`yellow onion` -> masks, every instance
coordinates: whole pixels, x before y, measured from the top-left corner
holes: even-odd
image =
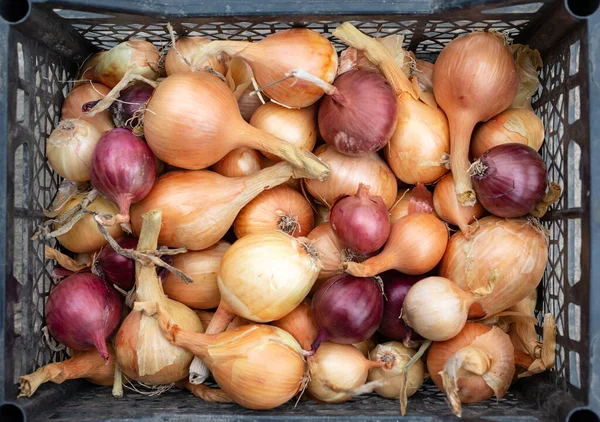
[[[381,196],[387,208],[391,208],[394,203],[397,192],[397,182],[393,173],[383,159],[375,153],[359,157],[354,157],[341,154],[335,148],[328,145],[322,145],[315,150],[315,155],[323,161],[331,166],[331,175],[326,181],[310,180],[305,180],[306,188],[313,198],[331,209],[336,200],[343,196],[356,194],[361,183],[369,186],[369,193],[374,196]]]
[[[94,70],[96,65],[107,51],[100,51],[90,56],[83,64],[79,70],[74,85],[76,87],[90,81],[94,79]]]
[[[99,113],[92,117],[82,111],[82,106],[88,102],[102,99],[110,92],[110,88],[99,83],[91,82],[86,82],[76,87],[68,93],[63,104],[61,115],[62,119],[81,119],[93,125],[102,133],[115,128],[110,112],[107,110]]]
[[[200,251],[191,251],[174,256],[172,265],[193,279],[194,283],[186,283],[169,271],[163,283],[163,288],[164,292],[168,297],[194,309],[209,309],[217,307],[220,301],[220,295],[217,283],[217,271],[222,258],[230,244],[224,241],[219,241],[218,243],[207,249]]]
[[[138,303],[134,309],[144,309],[144,313],[152,313],[157,315],[162,332],[171,343],[187,350],[206,363],[220,387],[232,401],[250,409],[261,410],[274,408],[288,401],[301,389],[306,370],[306,366],[301,347],[293,337],[285,331],[271,325],[248,325],[217,334],[204,334],[185,329],[173,323],[164,308],[153,303]]]
[[[77,253],[89,253],[97,251],[108,243],[98,229],[97,224],[92,215],[87,214],[76,223],[71,230],[57,237],[57,239],[62,246],[71,251]],[[118,207],[100,195],[86,209],[104,214],[116,215],[119,211]],[[60,208],[59,217],[78,205],[86,196],[85,192],[72,197]],[[119,224],[106,227],[110,235],[114,238],[124,235]],[[55,224],[55,229],[58,228]]]
[[[116,336],[115,344],[117,360],[120,368],[128,377],[137,381],[152,385],[159,385],[173,383],[187,376],[193,355],[185,349],[171,344],[163,335],[155,318],[135,309],[127,315]],[[136,302],[153,302],[163,307],[173,321],[181,327],[191,332],[203,332],[203,326],[196,314],[188,307],[176,301],[170,299],[164,294],[161,281],[153,265],[147,266],[136,262],[136,283],[135,298]],[[155,210],[144,215],[144,221],[138,242],[137,250],[155,250],[161,225],[161,211]]]
[[[248,63],[238,57],[233,57],[229,64],[228,70],[225,76],[227,84],[233,93],[238,105],[240,113],[245,121],[249,122],[255,111],[264,103],[261,99],[261,95],[253,95],[252,93],[255,89],[253,81],[254,76],[251,68]]]
[[[186,247],[192,250],[202,250],[214,244],[226,234],[238,213],[243,207],[264,190],[281,184],[288,180],[294,171],[287,163],[280,163],[275,166],[246,177],[228,178],[207,170],[191,171],[178,170],[169,172],[157,179],[150,193],[141,201],[133,205],[130,212],[133,229],[136,233],[140,231],[142,214],[153,209],[161,209],[163,213],[163,224],[159,238],[159,244],[174,247]]]
[[[196,49],[201,46],[210,42],[208,39],[198,36],[191,36],[178,39],[175,44],[175,48],[172,47],[167,54],[165,61],[165,69],[167,76],[177,73],[191,72],[193,70],[185,63],[180,54],[191,64],[191,58]],[[200,64],[200,68],[209,67],[224,75],[227,71],[229,60],[228,55],[221,53],[209,58],[205,62]]]
[[[258,172],[261,170],[261,156],[259,152],[253,149],[246,147],[240,147],[231,151],[215,164],[212,169],[217,173],[227,177],[238,177],[249,176]]]
[[[408,210],[410,201],[412,197],[413,189],[408,189],[400,188],[398,192],[394,205],[390,209],[390,223],[393,224],[400,219],[408,214]]]
[[[517,109],[510,108],[477,127],[473,133],[471,144],[471,151],[473,159],[477,159],[487,150],[495,146],[507,143],[518,143],[527,145],[538,151],[541,147],[544,140],[544,127],[541,120],[530,107]]]
[[[140,75],[152,80],[156,80],[159,75],[159,53],[157,47],[145,40],[128,40],[113,47],[101,57],[94,70],[94,79],[111,88],[112,88],[120,82],[126,71],[133,67],[133,73]]]
[[[101,137],[101,134],[96,127],[83,120],[75,119],[67,119],[61,121],[50,135],[46,143],[46,155],[51,166],[60,176],[72,181],[81,182],[90,180],[90,176],[89,172],[91,164],[91,158],[96,145]]]
[[[280,230],[295,237],[304,237],[313,229],[314,219],[312,207],[305,197],[295,190],[287,186],[278,186],[261,193],[246,205],[238,214],[234,222],[233,228],[238,239],[246,235],[274,230]]]
[[[329,403],[342,403],[352,398],[352,394],[343,392],[343,390],[353,390],[365,384],[370,369],[383,366],[384,362],[374,362],[366,359],[360,351],[352,345],[340,344],[329,342],[324,342],[319,347],[314,355],[308,358],[308,363],[310,379],[307,390],[310,395],[319,401]]]
[[[256,109],[250,120],[250,124],[255,127],[273,135],[283,140],[295,145],[302,150],[312,151],[315,145],[317,136],[316,107],[312,106],[299,109],[290,109],[269,101]],[[281,161],[280,158],[265,151],[264,155],[270,160],[276,162]]]
[[[418,351],[405,347],[401,342],[391,341],[376,346],[369,354],[369,359],[376,362],[383,362],[387,365],[381,367],[377,367],[370,370],[368,378],[368,382],[389,379],[391,383],[376,388],[375,392],[384,398],[399,399],[401,391],[400,385],[401,376],[405,371],[405,366]],[[425,366],[422,360],[418,358],[408,370],[407,376],[406,395],[408,397],[412,396],[419,388],[423,382],[425,374]]]
[[[543,227],[534,219],[504,219],[493,216],[488,216],[478,221],[478,227],[469,240],[460,232],[453,234],[439,268],[439,275],[450,279],[464,290],[480,296],[478,301],[485,315],[492,315],[508,308],[525,298],[540,282],[547,264],[548,256],[548,243]]]
[[[369,357],[369,352],[375,347],[376,343],[374,339],[374,337],[370,337],[365,340],[359,343],[356,343],[352,345],[355,347],[367,358]]]
[[[317,335],[317,328],[313,322],[311,310],[311,300],[307,298],[293,310],[282,318],[272,322],[273,325],[284,330],[293,336],[304,350],[310,350]]]
[[[475,323],[467,323],[463,330],[455,337],[449,340],[433,344],[428,352],[427,363],[428,372],[438,388],[447,395],[450,407],[457,416],[461,417],[461,403],[476,403],[487,399],[495,395],[498,399],[502,398],[510,385],[515,371],[514,362],[514,349],[507,334],[497,327],[490,328],[484,325]]]
[[[454,189],[454,181],[452,173],[448,173],[438,181],[435,187],[433,195],[433,203],[435,210],[442,220],[459,227],[466,236],[470,236],[469,224],[483,216],[486,211],[478,201],[474,206],[466,206],[460,205],[456,196]]]
[[[385,149],[385,156],[390,167],[396,176],[405,183],[413,184],[420,183],[433,183],[448,171],[442,163],[443,157],[450,152],[450,142],[448,124],[445,114],[441,109],[431,107],[413,98],[409,95],[401,95],[398,99],[398,123],[395,131]]]

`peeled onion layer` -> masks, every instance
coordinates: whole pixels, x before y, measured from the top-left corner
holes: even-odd
[[[286,182],[293,174],[292,168],[287,163],[281,163],[246,177],[228,178],[207,170],[193,171],[178,170],[169,172],[157,179],[152,189],[146,198],[133,206],[130,212],[134,232],[138,233],[141,228],[142,215],[149,210],[158,209],[163,210],[163,220],[159,238],[159,244],[174,247],[186,247],[191,250],[202,250],[216,243],[226,234],[241,209],[264,190]]]
[[[193,72],[191,73],[180,73],[167,77],[156,89],[147,107],[154,113],[146,113],[144,117],[144,133],[147,143],[158,158],[176,167],[187,169],[202,169],[214,164],[232,150],[244,146],[272,153],[291,163],[301,177],[313,177],[322,180],[327,179],[330,169],[310,152],[301,150],[293,145],[254,127],[244,121],[240,113],[235,97],[221,79],[207,72]]]
[[[492,315],[507,309],[526,297],[541,281],[548,259],[548,244],[545,231],[536,219],[504,219],[489,215],[478,221],[478,228],[468,241],[460,231],[452,236],[439,267],[439,275],[450,279],[464,290],[480,296],[477,301],[483,309],[485,315]]]

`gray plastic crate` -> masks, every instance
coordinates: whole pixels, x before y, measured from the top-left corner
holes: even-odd
[[[600,413],[600,169],[600,59],[600,12],[596,13],[600,1],[570,0],[411,0],[342,1],[322,0],[266,0],[261,2],[194,0],[0,0],[0,421],[45,420],[68,421],[309,420],[398,420],[399,403],[370,395],[339,405],[320,405],[305,401],[264,412],[249,411],[238,406],[206,403],[182,391],[169,391],[158,397],[147,397],[128,391],[123,399],[113,399],[109,389],[75,381],[42,386],[32,398],[16,400],[18,377],[65,356],[49,351],[41,336],[45,302],[50,289],[52,264],[43,260],[44,243],[30,240],[36,225],[43,221],[42,209],[49,206],[57,192],[59,180],[45,161],[45,140],[60,119],[60,109],[81,61],[97,49],[107,49],[128,38],[144,38],[161,47],[169,42],[165,24],[170,21],[179,35],[200,35],[211,39],[258,40],[273,32],[303,25],[330,37],[334,27],[347,20],[374,37],[402,33],[407,47],[423,58],[433,59],[451,39],[470,30],[495,28],[508,31],[515,40],[541,50],[544,61],[541,77],[543,85],[534,99],[534,108],[544,121],[547,136],[542,151],[548,165],[550,178],[566,188],[561,200],[543,220],[551,235],[548,267],[540,289],[539,314],[552,311],[558,320],[557,370],[517,383],[503,399],[465,406],[464,419],[517,421],[548,420],[597,421]],[[410,399],[407,420],[431,421],[453,419],[443,397],[431,383]],[[331,39],[340,50],[345,46]]]

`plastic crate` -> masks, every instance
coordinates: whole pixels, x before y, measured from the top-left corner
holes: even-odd
[[[170,21],[179,35],[201,35],[211,39],[258,40],[270,33],[295,26],[306,26],[330,37],[335,26],[348,19],[365,32],[374,36],[403,33],[407,47],[421,57],[434,58],[449,40],[470,30],[495,28],[509,32],[516,42],[524,42],[541,51],[545,63],[541,73],[543,85],[534,99],[534,108],[544,121],[547,136],[542,151],[548,165],[550,178],[565,187],[564,195],[543,221],[550,233],[549,264],[540,288],[539,315],[550,311],[556,316],[558,329],[557,367],[554,371],[518,382],[502,400],[492,400],[464,407],[464,419],[516,421],[545,420],[597,421],[600,414],[600,127],[600,13],[595,13],[599,0],[447,0],[348,0],[344,1],[312,0],[219,1],[209,0],[0,0],[0,233],[0,422],[51,420],[68,421],[309,420],[398,420],[399,403],[368,395],[340,405],[318,405],[311,402],[289,403],[272,411],[254,412],[235,405],[207,404],[185,392],[172,390],[151,398],[127,390],[124,399],[114,399],[108,389],[77,381],[43,385],[31,399],[16,399],[18,377],[52,361],[64,359],[63,354],[50,351],[41,335],[46,297],[50,289],[52,263],[43,260],[44,243],[30,240],[36,225],[43,221],[42,209],[49,206],[57,192],[59,177],[52,172],[45,159],[45,140],[60,119],[61,106],[81,61],[96,49],[107,49],[126,39],[139,36],[161,46],[169,41],[165,24]],[[410,399],[407,420],[431,421],[453,419],[441,393],[430,383]],[[345,46],[332,40],[340,50]]]

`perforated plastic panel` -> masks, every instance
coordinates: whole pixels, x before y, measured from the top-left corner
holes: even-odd
[[[140,14],[114,13],[102,10],[78,11],[45,4],[39,10],[82,35],[80,39],[69,36],[70,43],[80,42],[78,53],[58,52],[14,29],[10,31],[9,60],[16,65],[10,67],[9,115],[7,212],[11,218],[7,227],[6,310],[6,343],[5,388],[7,398],[14,397],[18,377],[62,356],[49,350],[41,337],[44,303],[51,285],[50,272],[52,265],[43,261],[43,244],[30,240],[34,226],[43,220],[42,209],[49,206],[57,192],[59,180],[44,160],[45,139],[59,121],[61,105],[77,69],[74,58],[92,46],[107,49],[126,39],[143,37],[161,47],[167,47],[166,19]],[[547,131],[542,153],[548,165],[550,178],[564,187],[566,192],[543,222],[550,231],[549,262],[540,290],[539,313],[551,312],[556,316],[558,331],[557,369],[550,374],[549,382],[575,400],[585,402],[589,386],[589,245],[589,128],[587,26],[571,23],[562,28],[563,34],[549,45],[534,45],[542,50],[544,63],[541,75],[543,85],[534,99],[534,109],[541,117]],[[273,32],[300,25],[311,28],[331,38],[331,32],[343,21],[350,20],[361,30],[376,37],[399,33],[405,36],[405,45],[422,58],[431,59],[453,38],[468,31],[493,28],[509,32],[516,42],[527,42],[532,35],[543,33],[552,17],[558,22],[558,2],[548,0],[539,2],[511,1],[524,4],[503,8],[477,7],[434,15],[418,14],[387,15],[309,16],[226,18],[169,18],[179,35],[199,35],[207,38],[256,41]],[[227,419],[236,414],[248,416],[253,414],[235,406],[206,405],[184,392],[170,392],[161,397],[148,398],[131,393],[116,407],[108,389],[94,388],[86,392],[75,392],[66,387],[46,386],[40,389],[41,403],[49,397],[70,395],[62,407],[48,411],[39,417],[57,420],[94,420],[131,417],[121,408],[135,408],[143,418],[156,414],[183,415],[211,415]],[[295,408],[291,405],[262,415],[266,417],[300,416],[318,412],[321,416],[356,415],[379,417],[397,415],[397,403],[371,397],[357,399],[346,405],[317,407],[313,404],[301,403]],[[483,417],[502,415],[509,420],[544,417],[536,404],[517,390],[498,402],[493,400],[467,407],[466,415]],[[411,399],[409,414],[415,416],[434,415],[442,418],[449,415],[445,402],[431,385]],[[34,399],[19,402],[35,413],[46,409],[37,405]],[[339,50],[345,47],[336,40],[331,39]],[[94,400],[94,408],[87,407]]]

